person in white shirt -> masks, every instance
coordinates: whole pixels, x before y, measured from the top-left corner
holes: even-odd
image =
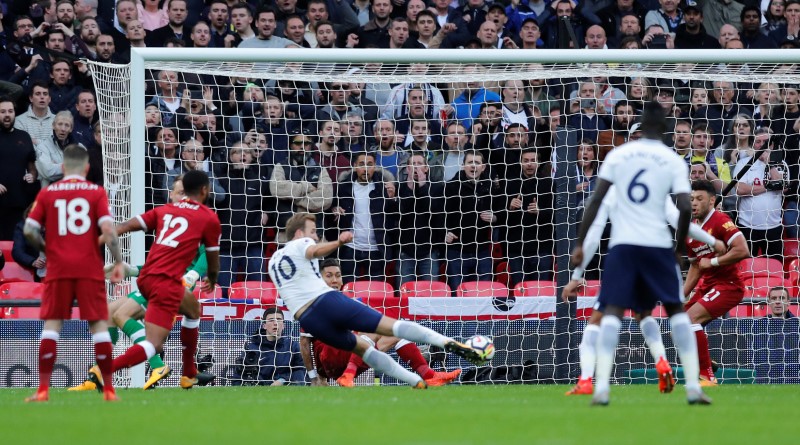
[[[342,232],[336,241],[318,243],[315,216],[298,212],[286,223],[291,239],[284,247],[275,252],[269,262],[269,274],[286,306],[305,332],[336,348],[353,352],[361,357],[365,363],[380,373],[387,374],[407,383],[417,389],[426,389],[427,385],[422,377],[407,370],[364,338],[356,336],[353,331],[399,337],[414,342],[435,345],[475,363],[481,362],[478,352],[466,345],[412,322],[396,320],[381,314],[368,306],[352,300],[340,292],[327,286],[320,273],[318,259],[331,254],[340,247],[353,241],[353,233],[348,231]]]

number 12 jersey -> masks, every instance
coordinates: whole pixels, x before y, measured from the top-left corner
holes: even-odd
[[[156,238],[143,267],[140,275],[161,275],[179,281],[195,257],[201,243],[205,245],[206,251],[218,251],[221,233],[221,226],[217,215],[210,208],[187,198],[177,203],[170,203],[153,209],[141,215],[135,216],[146,231],[154,231]]]

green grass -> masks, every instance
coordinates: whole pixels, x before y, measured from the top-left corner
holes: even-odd
[[[531,444],[634,444],[638,445],[714,443],[723,444],[796,443],[800,428],[795,416],[800,404],[799,387],[790,385],[725,385],[709,390],[715,405],[708,407],[686,405],[682,385],[671,395],[660,395],[654,385],[613,386],[610,407],[589,407],[589,397],[564,397],[565,386],[453,386],[416,391],[407,387],[321,388],[295,387],[197,388],[190,391],[162,388],[153,391],[119,390],[120,403],[104,403],[97,392],[69,393],[60,389],[52,391],[50,403],[26,404],[22,400],[33,391],[29,389],[0,390],[0,434],[2,444],[187,444],[263,445],[282,444]]]

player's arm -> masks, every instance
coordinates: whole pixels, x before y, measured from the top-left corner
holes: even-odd
[[[562,298],[565,302],[571,297],[576,296],[578,288],[581,286],[584,273],[586,268],[599,248],[602,236],[608,217],[608,206],[602,202],[597,216],[590,226],[583,244],[582,249],[583,255],[581,263],[574,268],[570,282],[566,285],[562,291]]]
[[[312,338],[301,333],[300,338],[300,352],[305,369],[312,386],[327,386],[327,383],[319,376],[315,367],[314,367],[312,354],[311,350]]]
[[[141,218],[137,216],[137,217],[132,218],[127,221],[120,224],[116,226],[116,232],[117,236],[121,236],[127,233],[132,232],[146,230]]]
[[[675,251],[677,255],[684,255],[686,251],[686,240],[689,228],[691,217],[691,204],[690,193],[678,193],[676,199],[676,207],[678,208],[679,214],[676,228],[676,238],[679,242],[676,242]]]
[[[713,248],[717,253],[723,253],[727,250],[724,241],[716,239],[710,234],[702,229],[702,227],[697,224],[690,222],[688,233],[689,237],[704,243]],[[673,202],[671,198],[667,197],[665,205],[665,210],[667,221],[673,228],[677,227],[680,214],[679,210]]]
[[[699,260],[698,265],[699,269],[703,270],[715,267],[731,265],[736,263],[743,259],[750,257],[750,252],[744,237],[740,232],[736,232],[738,233],[728,240],[729,250],[724,254],[712,259],[704,258]]]
[[[598,178],[597,181],[596,188],[590,201],[584,211],[583,219],[580,226],[578,238],[578,246],[583,246],[589,230],[594,221],[597,217],[600,207],[612,183],[602,178]]]
[[[691,292],[696,286],[699,281],[701,274],[701,272],[697,261],[693,261],[690,265],[684,284],[684,296],[688,296]]]
[[[319,243],[309,246],[306,250],[305,255],[307,259],[322,258],[332,253],[340,247],[352,241],[353,237],[352,232],[346,231],[340,234],[337,241]]]
[[[218,248],[214,250],[206,250],[206,255],[208,270],[205,278],[203,282],[202,290],[207,293],[212,292],[217,282],[220,269],[220,259]]]
[[[41,226],[36,222],[29,218],[28,218],[25,223],[23,227],[23,234],[27,242],[34,248],[38,251],[43,252],[45,251],[45,241],[42,235]]]

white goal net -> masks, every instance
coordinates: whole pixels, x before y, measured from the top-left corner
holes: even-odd
[[[720,190],[736,176],[766,137],[773,150],[742,177],[744,186],[722,199],[720,210],[729,214],[745,235],[754,258],[738,265],[745,290],[742,302],[705,327],[718,378],[725,382],[800,383],[798,319],[782,317],[786,307],[797,316],[798,276],[798,176],[800,172],[800,74],[795,63],[761,63],[777,56],[750,50],[699,62],[688,52],[674,52],[672,64],[654,58],[655,51],[622,52],[573,51],[557,57],[550,51],[498,51],[489,56],[443,50],[420,53],[368,51],[354,60],[353,52],[329,50],[320,59],[290,51],[195,52],[176,50],[146,51],[140,65],[124,66],[92,63],[104,140],[105,177],[119,220],[167,202],[173,181],[188,170],[203,169],[212,177],[211,207],[219,214],[223,227],[219,289],[213,295],[197,294],[202,301],[201,351],[212,356],[218,384],[259,383],[278,363],[261,363],[261,378],[248,371],[243,346],[258,337],[262,310],[281,303],[266,272],[268,258],[285,239],[285,221],[297,211],[314,213],[321,238],[335,239],[340,231],[353,229],[356,239],[333,255],[341,265],[345,292],[392,316],[415,320],[461,340],[476,334],[492,336],[497,352],[487,371],[433,351],[426,355],[435,371],[463,368],[462,381],[568,383],[579,373],[577,348],[602,278],[606,239],[585,274],[586,283],[572,304],[562,303],[558,293],[570,278],[569,253],[603,158],[616,146],[639,137],[638,118],[645,101],[660,101],[669,116],[663,142],[687,158],[693,180],[708,179]],[[625,320],[613,378],[620,383],[655,382],[654,366],[633,318]],[[150,241],[142,237],[125,244],[126,256],[141,264]],[[677,363],[664,311],[656,309],[671,363]],[[287,315],[283,336],[298,342],[299,328]],[[170,341],[166,361],[180,367],[180,346]]]

